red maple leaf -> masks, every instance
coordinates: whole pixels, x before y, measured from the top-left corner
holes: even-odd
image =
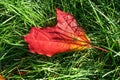
[[[24,39],[28,44],[28,46],[30,50],[30,52],[35,53],[42,54],[40,55],[45,55],[50,57],[56,54],[65,52],[70,51],[79,50],[83,50],[87,48],[90,48],[91,46],[90,41],[87,37],[85,33],[82,28],[79,27],[74,17],[70,14],[64,12],[56,8],[57,22],[57,24],[56,25],[52,27],[40,28],[36,27],[32,27],[29,33],[25,37],[24,35]]]

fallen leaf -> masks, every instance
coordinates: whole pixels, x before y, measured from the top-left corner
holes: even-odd
[[[91,47],[91,45],[90,41],[86,35],[83,29],[79,27],[75,19],[72,15],[62,11],[56,8],[57,22],[57,24],[56,25],[52,27],[40,28],[36,27],[32,27],[30,31],[27,35],[23,37],[26,43],[27,41],[28,45],[28,46],[30,50],[30,52],[35,53],[42,54],[40,55],[45,55],[50,57],[56,54],[66,52],[68,51],[83,50]]]

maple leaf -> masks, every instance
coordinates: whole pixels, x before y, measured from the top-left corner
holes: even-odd
[[[66,52],[68,51],[83,50],[91,47],[91,45],[90,41],[86,35],[83,29],[79,27],[74,17],[70,14],[64,12],[56,8],[57,25],[56,23],[56,25],[52,27],[40,28],[36,27],[32,27],[30,31],[27,35],[23,37],[24,39],[28,44],[28,46],[30,50],[30,52],[35,53],[42,54],[40,55],[45,55],[50,57],[56,54]]]

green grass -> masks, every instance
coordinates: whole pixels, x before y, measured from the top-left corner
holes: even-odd
[[[8,79],[9,80],[16,80],[28,79],[33,80],[37,79],[50,80],[120,80],[120,4],[119,6],[120,2],[119,0],[39,0],[0,0],[0,73],[3,77]],[[32,54],[28,52],[27,44],[24,41],[21,37],[22,36],[27,34],[32,26],[40,26],[42,27],[55,25],[56,23],[55,8],[56,7],[66,12],[73,14],[77,21],[79,25],[81,25],[86,32],[88,36],[91,40],[93,46],[98,46],[108,50],[110,51],[107,53],[104,52],[93,48],[91,49],[87,49],[83,51],[71,52],[56,55],[52,57],[51,58],[35,54]]]

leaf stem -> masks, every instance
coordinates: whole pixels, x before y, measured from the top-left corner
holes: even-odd
[[[110,52],[109,51],[103,48],[96,46],[94,46],[92,47],[102,51],[106,52]]]

